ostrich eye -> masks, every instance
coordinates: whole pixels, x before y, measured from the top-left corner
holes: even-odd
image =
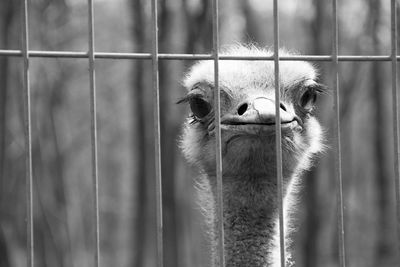
[[[316,92],[313,90],[307,90],[301,97],[299,103],[301,107],[307,110],[311,110],[313,107],[317,99],[317,92]]]
[[[196,117],[199,118],[203,118],[210,113],[211,109],[211,105],[209,103],[202,99],[197,97],[189,99],[189,103],[191,110]]]

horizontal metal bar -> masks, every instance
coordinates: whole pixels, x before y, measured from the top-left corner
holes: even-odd
[[[60,51],[44,51],[30,50],[28,53],[29,57],[58,58],[89,58],[89,52]],[[151,60],[152,57],[151,53],[131,53],[109,52],[95,52],[94,57],[98,59],[136,59]],[[213,60],[213,54],[179,54],[161,53],[157,55],[159,60]],[[338,61],[392,61],[392,56],[390,55],[338,55]],[[290,56],[279,56],[279,60],[286,61],[332,61],[333,59],[331,55],[292,55]],[[268,60],[273,61],[274,59],[273,55],[269,56],[241,56],[219,55],[219,60]],[[22,57],[24,53],[20,50],[0,50],[0,56],[9,56]],[[400,61],[400,56],[397,56],[397,61]]]
[[[279,61],[324,61],[329,62],[333,59],[331,55],[291,55],[289,56],[279,56]],[[392,56],[381,55],[343,55],[338,57],[338,61],[390,61]],[[219,59],[224,60],[274,60],[274,56],[235,56],[221,55]],[[398,62],[400,59],[400,55],[397,58]]]

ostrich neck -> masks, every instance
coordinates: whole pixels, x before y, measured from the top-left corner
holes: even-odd
[[[276,240],[276,227],[278,214],[277,189],[276,177],[270,177],[247,176],[227,177],[224,176],[223,181],[224,222],[225,240],[224,244],[225,248],[225,254],[226,266],[247,266],[258,267],[273,266],[278,248],[275,244]],[[211,190],[214,200],[216,195],[216,181],[215,177],[210,177]],[[217,233],[216,219],[213,223],[214,232]],[[214,241],[214,246],[218,243]]]

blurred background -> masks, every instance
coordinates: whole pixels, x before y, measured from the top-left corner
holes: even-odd
[[[32,110],[34,198],[34,237],[36,266],[91,267],[94,262],[93,196],[91,174],[89,88],[88,60],[64,58],[30,58]],[[151,61],[98,59],[96,63],[97,101],[98,105],[101,255],[102,266],[155,266],[155,211],[154,156]],[[398,266],[400,261],[396,235],[393,154],[391,78],[391,62],[340,62],[340,100],[346,241],[347,260],[350,266]],[[160,84],[165,266],[202,266],[200,218],[194,202],[193,178],[197,172],[185,163],[177,146],[187,107],[174,104],[185,92],[180,83],[186,69],[193,61],[160,61]],[[0,60],[0,266],[26,266],[25,149],[23,125],[22,58],[2,56]],[[319,118],[326,131],[328,149],[319,162],[304,178],[304,187],[299,197],[297,232],[293,248],[298,267],[338,266],[335,182],[332,145],[333,139],[332,96],[324,96],[319,100]],[[87,1],[69,0],[29,0],[30,50],[88,51]],[[150,0],[94,0],[96,52],[151,52]],[[339,50],[341,55],[390,55],[390,1],[363,0],[340,1],[339,6]],[[159,0],[160,53],[210,53],[212,40],[211,23],[211,1],[193,0]],[[332,10],[330,1],[310,0],[280,0],[280,45],[303,54],[324,55],[331,53]],[[273,45],[272,0],[220,0],[220,35],[222,45],[240,42],[269,46]],[[21,1],[0,0],[0,49],[21,49]],[[332,87],[331,63],[318,63],[322,82]]]

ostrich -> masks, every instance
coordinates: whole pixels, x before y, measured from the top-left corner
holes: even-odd
[[[226,266],[250,266],[255,267],[280,266],[278,223],[275,133],[274,63],[270,61],[229,61],[219,62],[219,84],[221,91],[221,129],[223,181],[223,207],[225,238],[224,242]],[[282,158],[285,223],[287,223],[300,174],[311,166],[312,158],[323,150],[321,127],[313,115],[314,106],[318,93],[323,92],[326,88],[317,82],[317,73],[310,63],[281,61],[280,66],[281,103],[280,108],[282,139]],[[209,266],[217,266],[218,262],[216,251],[218,242],[216,224],[215,129],[213,103],[213,86],[214,80],[213,61],[202,61],[194,65],[185,77],[183,84],[189,92],[178,102],[190,104],[191,114],[184,125],[180,146],[187,161],[197,166],[201,174],[196,181],[200,208],[204,215],[211,256]],[[271,56],[271,51],[254,47],[237,46],[226,49],[222,54],[237,55]],[[286,261],[290,266],[291,260],[288,254]],[[281,50],[281,54],[290,54]]]

